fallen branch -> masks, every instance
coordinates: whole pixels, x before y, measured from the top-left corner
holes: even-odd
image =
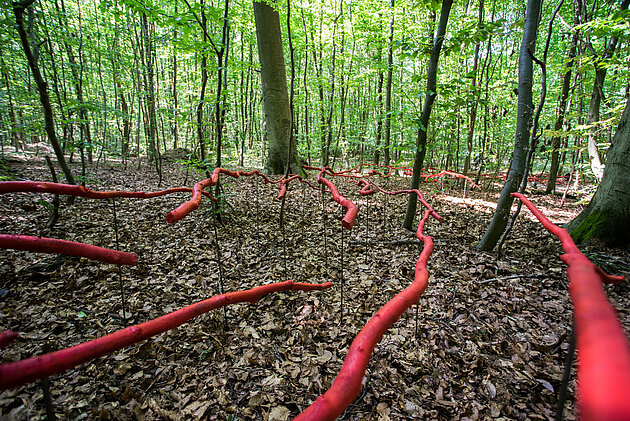
[[[0,248],[22,250],[42,253],[72,255],[73,256],[84,257],[106,263],[130,265],[137,263],[138,257],[136,253],[123,252],[104,248],[87,244],[50,238],[21,235],[14,235],[0,234]]]
[[[335,201],[347,209],[346,213],[341,222],[343,227],[351,231],[359,211],[355,203],[341,195],[333,182],[323,177],[326,172],[331,170],[327,167],[321,169],[317,177],[318,182],[327,186]]]
[[[349,349],[341,369],[331,387],[322,395],[315,400],[306,410],[296,417],[295,421],[317,420],[321,421],[337,419],[359,394],[363,377],[374,348],[391,325],[399,319],[402,314],[418,300],[427,287],[429,274],[426,267],[427,262],[433,251],[433,238],[423,234],[423,228],[431,213],[427,209],[418,227],[416,234],[419,239],[424,242],[424,248],[417,262],[414,280],[409,287],[399,293],[382,307],[368,322],[356,337]]]
[[[149,338],[177,327],[200,315],[224,306],[242,302],[256,303],[260,298],[270,293],[287,290],[298,290],[307,291],[327,289],[332,286],[331,282],[320,284],[298,283],[291,280],[257,287],[247,290],[218,295],[167,314],[155,319],[117,331],[102,337],[61,350],[35,357],[15,362],[0,365],[0,390],[17,387],[30,382],[64,372],[79,365]]]
[[[574,307],[574,315],[578,354],[577,382],[578,386],[578,404],[582,420],[630,420],[630,400],[628,396],[630,389],[630,348],[625,333],[618,320],[615,311],[609,302],[603,289],[602,283],[620,283],[624,277],[607,275],[580,252],[567,231],[553,224],[522,194],[512,192],[512,196],[518,198],[531,211],[547,230],[559,238],[566,253],[560,257],[568,265],[569,291]]]
[[[266,183],[276,184],[281,182],[284,177],[276,181],[270,180],[268,177],[256,170],[248,172],[244,171],[233,171],[222,168],[215,168],[212,173],[211,177],[196,183],[192,189],[192,198],[189,200],[181,204],[175,209],[169,212],[165,217],[166,221],[169,223],[175,223],[182,219],[191,212],[195,210],[200,206],[202,193],[208,195],[208,193],[203,191],[205,188],[215,186],[218,182],[220,174],[224,174],[238,179],[241,176],[249,176],[256,175],[262,177]]]
[[[26,181],[5,181],[0,183],[0,194],[5,193],[20,192],[43,193],[47,193],[98,199],[105,199],[121,197],[126,198],[152,198],[179,192],[190,192],[194,189],[187,187],[176,187],[154,192],[109,191],[98,191],[92,190],[80,185],[72,185],[48,182]],[[207,192],[203,192],[207,197],[211,197]]]

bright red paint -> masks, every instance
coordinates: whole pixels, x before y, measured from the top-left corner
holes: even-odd
[[[574,307],[574,315],[578,356],[577,384],[578,388],[578,403],[581,421],[602,420],[612,421],[630,420],[630,348],[626,335],[618,320],[614,309],[609,302],[601,283],[620,283],[624,277],[607,275],[580,252],[567,231],[553,224],[523,195],[512,192],[512,196],[520,199],[538,219],[546,229],[559,238],[566,252],[561,258],[568,266],[567,273],[570,282],[569,291]]]
[[[374,348],[391,325],[399,319],[402,313],[418,301],[428,284],[429,274],[426,267],[427,262],[433,251],[433,238],[423,234],[423,228],[431,213],[427,209],[418,227],[416,234],[419,239],[424,242],[424,248],[417,262],[414,280],[411,284],[383,306],[368,322],[356,337],[351,346],[340,370],[330,389],[318,398],[303,412],[294,419],[298,421],[315,420],[319,421],[334,420],[340,416],[359,394],[363,377]]]
[[[56,254],[62,254],[88,258],[93,260],[97,260],[105,263],[131,265],[136,263],[138,258],[136,253],[123,252],[104,248],[87,244],[63,240],[41,237],[21,235],[14,235],[0,234],[0,248],[22,250],[34,252]]]
[[[320,284],[299,283],[290,280],[282,282],[264,285],[247,290],[218,295],[167,314],[155,319],[117,331],[102,337],[61,350],[20,361],[0,365],[0,391],[12,388],[43,378],[58,374],[82,364],[179,326],[200,315],[227,305],[243,302],[255,303],[262,297],[270,293],[287,290],[298,290],[307,291],[328,289],[332,286],[331,282]]]

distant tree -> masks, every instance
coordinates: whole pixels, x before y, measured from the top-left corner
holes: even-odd
[[[296,156],[295,140],[291,135],[291,115],[287,85],[280,24],[278,11],[268,4],[262,1],[253,1],[259,57],[261,68],[261,76],[266,128],[268,135],[268,155],[265,170],[272,174],[280,174],[285,172],[285,165],[290,153],[290,172],[299,172]]]
[[[35,0],[25,0],[25,1],[13,3],[13,10],[16,22],[16,28],[18,32],[22,46],[38,90],[41,104],[44,111],[45,129],[60,166],[69,184],[76,184],[75,180],[71,171],[65,160],[64,154],[56,135],[53,112],[48,93],[47,84],[43,78],[39,69],[37,57],[33,54],[24,25],[23,15],[27,8],[33,4]]]
[[[439,57],[445,34],[449,15],[452,5],[452,0],[443,0],[441,8],[440,20],[437,28],[429,61],[429,66],[427,72],[427,76],[426,93],[422,113],[420,118],[416,144],[416,150],[413,168],[413,172],[410,184],[410,189],[415,189],[419,188],[420,176],[426,152],[427,132],[427,128],[433,104],[437,95],[437,74]],[[405,218],[403,222],[403,228],[411,230],[417,206],[417,195],[413,193],[409,195],[406,211]]]
[[[630,172],[627,167],[630,162],[630,102],[627,103],[608,153],[602,180],[594,196],[587,207],[573,220],[566,227],[575,241],[581,243],[596,239],[610,246],[627,246],[630,242]]]
[[[516,134],[515,145],[509,172],[499,198],[496,209],[490,224],[484,236],[476,248],[482,251],[491,251],[497,243],[505,229],[513,202],[511,193],[516,192],[523,178],[528,150],[532,116],[533,112],[532,86],[533,82],[533,64],[532,55],[535,50],[542,0],[528,0],[525,23],[519,57],[519,79]]]

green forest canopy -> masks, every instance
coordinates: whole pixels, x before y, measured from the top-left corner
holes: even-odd
[[[229,39],[225,64],[224,97],[219,101],[226,118],[223,140],[224,159],[237,165],[261,166],[265,157],[264,124],[252,3],[248,1],[193,3],[185,1],[108,0],[90,1],[59,0],[33,3],[24,18],[54,105],[56,128],[67,152],[83,148],[90,155],[104,153],[125,158],[150,153],[151,124],[155,125],[155,142],[160,151],[178,147],[199,151],[196,116],[200,95],[202,58],[207,55],[208,83],[203,103],[204,117],[203,136],[210,155],[216,150],[215,114],[217,63],[214,47],[221,46],[224,8],[228,6]],[[391,163],[409,163],[413,157],[427,64],[440,2],[396,0],[347,1],[292,1],[290,25],[294,52],[294,123],[300,155],[311,162],[318,163],[330,133],[331,164],[343,165],[374,160],[377,150],[382,161],[386,119],[391,120]],[[431,118],[426,165],[458,171],[463,169],[472,105],[477,105],[470,170],[496,171],[508,165],[515,132],[519,52],[526,2],[459,2],[452,10],[439,67],[438,96]],[[562,136],[561,159],[569,165],[576,150],[578,163],[588,168],[585,137],[589,129],[586,119],[595,74],[594,63],[600,59],[611,36],[620,37],[614,55],[604,63],[608,70],[603,88],[604,100],[596,127],[601,150],[609,143],[628,95],[629,29],[627,11],[620,13],[618,1],[587,3],[578,25],[574,25],[575,2],[564,2],[554,23],[547,65],[548,97],[540,121],[544,132],[534,165],[538,169],[548,168],[552,135]],[[0,102],[0,139],[4,148],[37,141],[43,138],[43,117],[38,95],[18,38],[10,3],[5,2],[0,40]],[[560,132],[552,130],[558,114],[558,101],[573,32],[580,34],[564,126]],[[541,17],[537,51],[541,50],[555,3],[546,3]],[[291,69],[287,36],[286,3],[279,3],[287,68]],[[392,48],[391,107],[387,110],[388,48]],[[534,102],[538,100],[540,69],[535,67]],[[209,39],[204,41],[199,18],[206,16]],[[152,124],[148,102],[154,100],[157,117]],[[151,78],[154,85],[154,98],[147,98]],[[478,50],[478,66],[472,65]]]

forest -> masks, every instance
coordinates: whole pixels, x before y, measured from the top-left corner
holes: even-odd
[[[518,1],[337,0],[299,1],[24,0],[4,3],[0,35],[0,412],[6,419],[380,419],[629,419],[630,415],[630,305],[629,298],[630,246],[630,0]]]

